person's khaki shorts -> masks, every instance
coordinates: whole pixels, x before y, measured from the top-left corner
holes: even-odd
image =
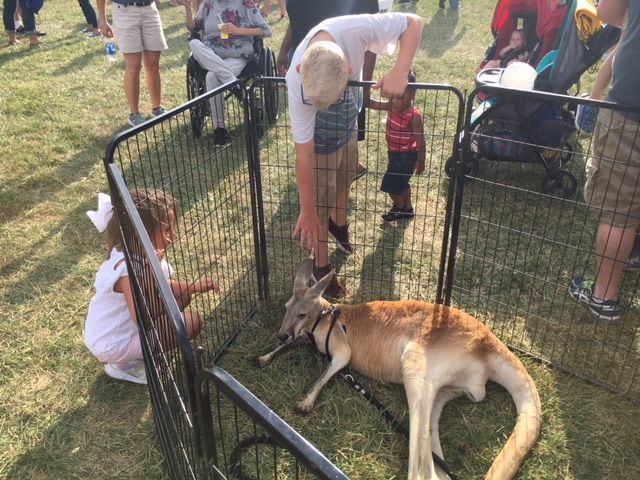
[[[154,1],[148,6],[143,6],[139,7],[134,5],[126,6],[116,3],[112,3],[112,8],[113,24],[118,45],[122,53],[140,53],[144,51],[162,51],[167,49],[167,45],[160,16]]]
[[[599,216],[601,223],[617,227],[628,228],[640,225],[640,123],[627,119],[625,114],[606,109],[600,109],[593,138],[593,152],[586,165],[586,181],[584,189],[584,199]]]
[[[320,222],[324,225],[328,223],[328,220],[336,204],[336,199],[347,190],[357,175],[358,159],[358,144],[356,135],[352,135],[351,139],[347,144],[331,154],[315,154],[316,162],[315,166],[316,178],[316,198],[317,212]]]

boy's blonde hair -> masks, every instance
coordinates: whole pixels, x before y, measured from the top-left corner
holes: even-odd
[[[161,229],[163,225],[169,225],[173,231],[176,220],[180,212],[178,204],[170,194],[159,191],[152,192],[144,189],[130,190],[131,195],[148,235],[152,238],[155,233]],[[119,227],[114,214],[107,227],[107,239],[108,243],[107,254],[107,259],[113,247],[121,251],[123,248]]]
[[[349,67],[343,51],[335,42],[327,41],[319,41],[310,44],[304,54],[300,66],[300,71],[305,100],[309,102],[319,110],[326,110],[343,95],[349,76]]]

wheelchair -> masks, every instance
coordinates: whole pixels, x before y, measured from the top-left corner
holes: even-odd
[[[255,115],[255,122],[259,136],[263,135],[267,126],[275,123],[279,115],[279,91],[276,83],[267,83],[254,89],[255,102],[254,107],[250,109],[250,115]],[[270,77],[276,76],[276,57],[272,49],[265,47],[262,37],[254,37],[253,46],[254,52],[252,57],[238,76],[245,84],[248,89],[256,79],[263,76]],[[205,79],[207,72],[190,53],[187,63],[186,79],[188,100],[191,100],[207,92]],[[195,137],[198,138],[202,135],[207,119],[210,115],[210,102],[201,102],[190,110],[191,127]]]

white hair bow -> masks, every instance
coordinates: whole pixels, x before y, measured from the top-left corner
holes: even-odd
[[[109,222],[113,216],[113,208],[110,196],[103,193],[98,193],[98,211],[87,211],[86,214],[100,233],[105,232]]]

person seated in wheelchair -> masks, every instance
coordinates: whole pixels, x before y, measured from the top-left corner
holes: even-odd
[[[269,37],[273,34],[254,0],[203,0],[194,16],[192,12],[190,0],[180,0],[185,8],[187,28],[192,32],[189,42],[189,46],[194,58],[207,71],[206,86],[208,91],[227,83],[237,80],[237,77],[254,55],[254,36]],[[224,121],[224,99],[222,95],[217,95],[211,99],[211,112],[215,127],[214,141],[215,145],[225,145],[229,143]],[[201,30],[203,31],[202,40],[195,34]],[[236,95],[241,96],[242,92],[237,90]]]

